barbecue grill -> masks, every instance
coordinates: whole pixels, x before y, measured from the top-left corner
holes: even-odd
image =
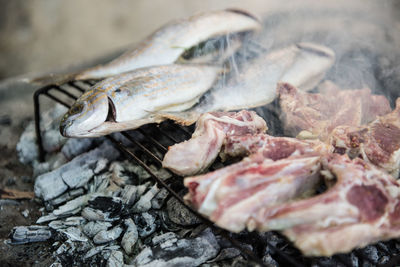
[[[143,167],[151,176],[157,184],[165,188],[169,193],[213,230],[231,243],[235,247],[249,260],[266,267],[262,259],[264,252],[268,251],[275,261],[282,266],[378,266],[394,266],[400,262],[400,256],[395,253],[400,245],[399,241],[393,240],[379,243],[375,245],[379,253],[389,259],[382,263],[374,261],[367,252],[368,248],[355,250],[348,254],[339,254],[330,258],[318,257],[305,257],[287,241],[283,244],[274,245],[271,241],[271,235],[255,232],[244,232],[237,234],[233,234],[216,226],[186,204],[181,196],[185,189],[182,182],[183,178],[171,173],[171,178],[164,180],[153,172],[149,165],[153,164],[161,168],[162,158],[170,145],[189,139],[194,127],[183,127],[167,121],[157,125],[146,125],[136,130],[123,132],[107,136],[110,141],[129,159]],[[93,79],[86,81],[72,81],[62,85],[48,85],[37,90],[34,95],[35,124],[40,161],[44,161],[45,155],[42,143],[40,124],[41,117],[40,102],[40,96],[44,96],[68,108],[79,95],[96,83]],[[270,110],[266,113],[263,107],[255,110],[260,114],[270,114]],[[211,168],[217,168],[224,165],[217,161]],[[249,244],[255,249],[251,250],[246,248],[245,244]],[[273,236],[280,234],[273,232]]]

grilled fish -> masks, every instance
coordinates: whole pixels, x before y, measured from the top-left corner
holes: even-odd
[[[182,54],[190,48],[195,46],[213,37],[222,36],[229,34],[256,31],[261,29],[261,25],[258,19],[249,13],[242,10],[228,9],[223,10],[198,14],[191,17],[170,22],[159,29],[139,43],[137,47],[106,64],[94,67],[75,74],[58,75],[36,78],[34,81],[42,83],[48,83],[50,82],[59,84],[69,80],[74,80],[96,79],[108,77],[140,68],[150,66],[171,64],[178,60]]]
[[[234,79],[231,79],[225,86],[214,86],[204,97],[199,104],[189,110],[182,112],[168,112],[158,115],[176,121],[181,124],[189,125],[195,122],[201,114],[213,111],[222,111],[237,110],[247,108],[252,108],[270,103],[275,99],[277,93],[276,88],[278,81],[284,81],[290,83],[303,90],[309,90],[315,87],[322,79],[327,71],[333,64],[335,59],[335,55],[333,51],[327,47],[311,43],[300,43],[268,53],[245,65],[242,72]]]
[[[182,65],[173,64],[167,65],[143,68],[108,78],[98,83],[80,97],[76,101],[68,112],[64,116],[61,122],[60,131],[63,136],[70,137],[95,137],[104,135],[114,132],[137,128],[144,124],[160,121],[164,118],[154,116],[154,112],[180,111],[188,109],[195,104],[204,93],[211,88],[221,69],[220,67],[203,65]]]

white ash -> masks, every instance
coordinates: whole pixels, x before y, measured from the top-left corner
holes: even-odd
[[[182,239],[178,240],[172,244],[169,244],[163,248],[163,243],[150,247],[145,248],[135,259],[133,263],[142,266],[173,266],[171,265],[179,266],[197,266],[216,256],[220,249],[216,239],[210,230],[206,230],[201,236],[191,239]],[[165,242],[168,242],[172,239],[170,239]]]
[[[36,180],[34,190],[36,196],[45,200],[49,200],[60,195],[70,188],[78,188],[87,183],[94,175],[93,169],[95,168],[98,161],[102,158],[106,158],[109,160],[114,160],[119,156],[119,152],[109,143],[104,143],[99,147],[75,158],[71,161],[65,164],[59,168],[48,173],[40,175]]]
[[[66,140],[65,138],[61,136],[58,129],[59,127],[59,122],[61,117],[67,110],[63,105],[56,104],[54,108],[42,114],[41,125],[43,146],[45,151],[49,152],[53,152],[59,149]],[[38,152],[34,122],[32,121],[27,127],[21,136],[16,148],[19,159],[21,163],[27,164],[31,164],[38,160]]]
[[[50,228],[46,226],[43,226],[34,225],[30,226],[18,226],[13,228],[11,234],[11,243],[14,244],[22,244],[34,242],[41,242],[46,241],[51,238],[52,238],[53,234]]]
[[[62,154],[64,155],[66,159],[70,160],[79,155],[91,149],[97,144],[98,144],[104,140],[103,138],[85,138],[79,139],[71,138],[66,141],[61,150]]]
[[[83,226],[83,230],[84,234],[88,236],[89,238],[93,238],[95,235],[101,231],[105,231],[109,229],[112,225],[110,222],[98,221],[90,221]]]
[[[65,235],[67,239],[71,240],[72,241],[87,242],[88,240],[88,239],[82,232],[79,228],[75,227],[69,227],[65,229],[60,229],[59,232]]]
[[[102,244],[110,242],[116,239],[122,234],[123,230],[121,226],[116,226],[109,230],[102,230],[96,234],[93,238],[93,242],[96,244]]]
[[[156,215],[153,213],[145,212],[143,213],[134,215],[134,219],[136,226],[137,224],[138,232],[139,236],[143,238],[148,236],[155,232],[155,231],[159,225],[158,226],[159,222],[157,220]]]
[[[143,195],[140,198],[131,209],[132,212],[137,213],[148,211],[150,210],[152,206],[151,201],[159,191],[160,190],[157,186],[156,183],[155,185]]]
[[[37,171],[47,172],[36,178],[35,189],[36,196],[44,201],[48,213],[39,218],[37,223],[46,224],[45,228],[34,230],[35,239],[24,237],[24,242],[32,242],[50,237],[40,233],[46,230],[57,241],[54,245],[55,266],[76,265],[98,265],[119,266],[130,263],[134,265],[138,255],[144,255],[149,247],[152,255],[147,265],[158,264],[184,264],[197,265],[213,259],[219,252],[219,246],[209,240],[217,240],[210,231],[207,238],[203,235],[197,236],[202,228],[192,229],[188,227],[195,221],[193,217],[177,219],[177,216],[189,216],[183,207],[171,202],[167,211],[169,192],[165,189],[161,189],[148,178],[152,177],[140,166],[128,161],[115,161],[119,156],[119,152],[103,139],[90,140],[82,139],[71,139],[66,142],[60,152],[49,155],[46,163],[39,164],[35,161]],[[153,172],[164,180],[171,176],[168,171],[149,165]],[[223,257],[215,259],[217,263],[223,261]],[[99,148],[92,148],[102,142]],[[69,163],[64,162],[72,157]],[[56,165],[60,168],[53,169]],[[182,209],[173,211],[170,209]]]
[[[131,218],[124,220],[125,227],[126,225],[126,230],[121,241],[121,244],[126,253],[126,254],[131,255],[133,252],[134,247],[139,237],[137,228],[135,224]]]
[[[160,209],[164,204],[169,195],[169,192],[164,188],[163,187],[151,201],[151,205],[153,209]]]
[[[29,211],[30,210],[26,209],[20,213],[26,218],[29,216]]]
[[[82,188],[76,188],[78,189],[70,190],[68,191],[56,198],[49,201],[49,204],[53,205],[51,206],[56,206],[64,203],[75,198],[84,194],[84,189]]]
[[[121,251],[112,251],[108,259],[106,267],[119,267],[124,265],[123,254]]]
[[[137,194],[137,186],[133,185],[127,185],[122,189],[121,194],[121,198],[123,199],[123,203],[130,207],[131,206],[135,203]]]

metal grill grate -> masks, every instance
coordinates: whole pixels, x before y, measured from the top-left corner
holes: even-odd
[[[315,258],[305,257],[287,241],[282,245],[276,246],[268,240],[268,236],[255,232],[243,232],[239,234],[233,234],[216,226],[210,221],[198,213],[185,203],[181,195],[182,191],[186,190],[183,185],[182,180],[183,178],[171,173],[172,177],[166,180],[162,179],[155,174],[150,167],[151,163],[161,169],[162,158],[169,146],[190,138],[193,131],[193,127],[185,127],[179,126],[170,122],[164,122],[159,125],[146,125],[133,131],[123,132],[107,136],[112,143],[130,159],[134,161],[145,169],[158,184],[163,187],[182,204],[205,223],[212,228],[214,232],[219,234],[227,240],[235,247],[239,249],[246,258],[262,266],[266,266],[262,259],[264,252],[268,250],[273,259],[282,266],[293,266],[297,267],[306,266],[353,266],[354,262],[350,254],[342,254],[336,255],[331,258]],[[45,154],[42,144],[42,138],[40,126],[40,96],[43,95],[55,102],[59,103],[69,108],[74,100],[82,93],[93,85],[96,81],[91,80],[89,81],[72,81],[62,85],[48,85],[37,90],[34,94],[35,127],[39,152],[39,160],[44,162]],[[377,264],[370,260],[365,254],[361,248],[353,252],[355,256],[363,261],[358,264],[361,266],[376,266]],[[391,253],[389,261],[378,266],[394,266],[400,262],[400,257],[395,254]],[[251,244],[254,250],[250,250],[243,246],[246,244]],[[223,163],[217,162],[210,168],[216,168]],[[384,242],[386,243],[395,242],[395,241]]]

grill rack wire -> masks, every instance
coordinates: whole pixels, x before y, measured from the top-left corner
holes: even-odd
[[[152,163],[156,163],[159,168],[162,168],[162,158],[154,150],[165,153],[170,145],[189,139],[193,131],[193,128],[180,126],[170,122],[164,122],[159,125],[146,125],[138,129],[119,133],[124,139],[129,141],[132,146],[127,146],[125,142],[119,141],[122,139],[110,135],[106,136],[128,159],[132,160],[145,169],[158,185],[164,188],[185,207],[205,224],[228,241],[241,252],[244,257],[261,266],[267,266],[261,258],[267,247],[272,258],[281,266],[292,266],[297,267],[312,266],[332,266],[332,262],[326,263],[326,257],[305,257],[287,241],[284,246],[278,247],[272,244],[264,237],[256,232],[246,232],[238,234],[231,233],[217,226],[212,222],[200,214],[184,201],[179,192],[183,189],[182,178],[170,172],[172,178],[164,180],[157,176],[149,166],[145,159],[149,159]],[[40,126],[41,119],[40,114],[40,96],[43,95],[52,101],[56,102],[68,108],[72,105],[67,103],[76,100],[80,95],[97,82],[96,80],[87,80],[83,81],[71,81],[61,85],[50,84],[36,90],[33,95],[35,128],[40,162],[45,161],[45,152],[43,147],[42,136]],[[357,249],[353,251],[357,257],[370,266],[376,266],[385,267],[396,266],[400,261],[400,255],[392,255],[389,261],[383,264],[377,265],[368,258],[362,253],[362,249]],[[331,257],[333,257],[339,266],[353,266],[351,259],[348,254],[338,254]],[[181,190],[174,189],[171,185],[179,180],[181,185]],[[169,144],[162,143],[154,134],[155,131],[157,136],[162,136],[165,140],[169,140]],[[245,243],[253,245],[253,251],[244,247]],[[179,132],[181,138],[171,135]],[[283,250],[290,248],[290,253]],[[277,235],[281,236],[278,232]]]

